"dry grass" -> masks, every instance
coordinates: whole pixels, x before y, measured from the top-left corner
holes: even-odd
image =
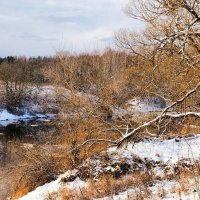
[[[68,170],[80,165],[83,161],[91,157],[104,150],[108,147],[108,143],[103,142],[101,143],[90,143],[84,146],[80,149],[75,147],[87,140],[94,138],[109,138],[114,140],[117,139],[116,133],[112,132],[106,133],[99,131],[105,128],[105,124],[102,123],[97,119],[90,117],[84,117],[77,116],[66,121],[61,129],[59,134],[51,138],[52,141],[48,141],[41,145],[35,145],[32,147],[22,147],[22,144],[17,143],[13,148],[15,151],[15,156],[13,153],[13,160],[17,159],[18,161],[16,168],[17,174],[13,181],[13,198],[21,196],[28,192],[33,190],[37,187],[54,179],[57,174],[63,173]]]
[[[89,143],[81,148],[76,148],[81,144],[87,140],[99,138],[106,139],[115,140],[120,137],[119,133],[115,130],[109,131],[103,131],[117,126],[126,127],[127,123],[131,128],[136,127],[144,122],[153,118],[155,114],[142,115],[138,117],[133,118],[126,116],[122,119],[112,120],[111,106],[124,106],[128,100],[134,97],[142,97],[156,95],[164,97],[168,99],[175,100],[187,90],[194,85],[198,79],[198,74],[196,70],[192,68],[185,72],[180,63],[179,56],[163,57],[159,64],[159,68],[152,74],[152,64],[144,60],[140,57],[127,54],[124,52],[109,50],[102,55],[93,55],[86,54],[75,56],[58,57],[53,60],[50,65],[44,72],[47,77],[57,86],[63,86],[71,91],[71,95],[68,101],[60,101],[59,103],[63,113],[59,113],[59,122],[63,123],[57,136],[46,142],[51,146],[56,145],[62,146],[62,149],[48,154],[44,153],[44,148],[36,148],[24,151],[18,151],[19,162],[18,175],[13,182],[19,187],[13,193],[14,196],[20,196],[42,184],[53,179],[55,175],[79,165],[85,160],[90,158],[108,148],[109,143]],[[134,176],[129,180],[118,180],[108,176],[104,175],[99,183],[94,182],[91,178],[89,189],[84,191],[84,195],[89,196],[100,196],[112,194],[121,191],[134,184]],[[200,134],[200,122],[195,119],[191,119],[181,122],[169,121],[164,137],[173,137],[179,135]],[[198,95],[194,96],[182,105],[178,105],[175,109],[177,112],[189,110],[194,105],[198,104]],[[96,103],[93,103],[90,98],[86,98],[80,95],[77,95],[77,91],[84,92],[95,95],[98,99]],[[140,177],[135,177],[138,183],[143,184],[147,178],[142,176],[140,181]],[[146,137],[145,130],[136,137]],[[147,131],[154,132],[158,128],[153,126]],[[66,199],[71,198],[66,191]],[[175,67],[170,68],[171,64]],[[20,178],[20,183],[17,182]]]
[[[12,199],[16,199],[18,197],[22,196],[28,192],[33,190],[37,187],[51,181],[55,179],[57,174],[62,173],[68,169],[68,163],[65,156],[65,149],[56,146],[42,145],[36,145],[32,147],[23,145],[19,143],[13,144],[13,152],[12,156],[14,160],[6,166],[9,170],[12,175],[12,179],[11,194]]]
[[[87,117],[85,118],[77,119],[72,119],[66,122],[62,129],[63,134],[62,135],[58,140],[60,144],[66,147],[66,154],[67,158],[71,163],[72,168],[73,166],[81,164],[85,159],[89,158],[106,149],[110,144],[105,142],[95,142],[89,143],[83,146],[79,149],[79,148],[76,149],[77,146],[83,143],[88,140],[98,138],[115,140],[119,137],[118,136],[115,132],[103,132],[102,130],[106,129],[106,125],[97,119],[91,117]],[[73,127],[72,131],[71,127]]]
[[[197,191],[198,197],[200,197],[200,166],[199,162],[196,161],[195,163],[190,165],[191,166],[186,167],[181,165],[179,166],[177,172],[176,171],[177,176],[174,178],[176,179],[180,186],[180,193],[187,193],[191,192],[191,188],[195,188],[193,189]]]
[[[106,124],[98,118],[95,118],[91,115],[81,116],[83,115],[78,115],[65,120],[58,135],[52,138],[52,142],[48,141],[50,145],[47,144],[37,148],[23,150],[17,152],[18,158],[20,157],[20,167],[17,169],[18,175],[15,180],[13,180],[15,190],[13,192],[13,197],[21,196],[41,185],[54,179],[56,174],[62,173],[69,169],[79,166],[82,162],[107,149],[109,145],[108,143],[90,143],[84,146],[80,149],[76,149],[77,146],[87,140],[95,138],[102,138],[116,140],[119,136],[115,131],[107,132],[101,132],[111,126]],[[95,197],[111,196],[124,191],[130,187],[137,187],[142,188],[141,196],[149,194],[145,183],[157,179],[153,174],[137,174],[128,175],[119,179],[113,178],[112,175],[103,175],[97,183],[91,178],[89,181],[89,186],[82,191],[77,199],[81,199]],[[73,191],[72,194],[68,191],[62,191],[63,199],[72,199]],[[181,191],[186,191],[187,184],[182,184],[182,187]],[[168,175],[163,179],[169,179]],[[58,195],[56,193],[52,196]]]
[[[115,178],[111,175],[106,174],[102,175],[98,181],[96,181],[92,178],[89,179],[89,184],[87,188],[80,188],[75,190],[63,189],[63,190],[56,193],[50,194],[52,199],[72,200],[72,199],[76,200],[80,199],[87,200],[95,198],[101,198],[107,196],[111,196],[119,194],[121,192],[125,191],[130,188],[137,188],[135,193],[130,195],[130,199],[136,198],[135,199],[141,200],[150,195],[149,191],[146,184],[147,183],[149,182],[149,175],[142,173],[139,172],[138,174],[129,174],[119,179]],[[49,197],[45,198],[49,200]]]

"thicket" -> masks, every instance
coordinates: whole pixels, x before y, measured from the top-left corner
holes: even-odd
[[[71,54],[65,55],[60,54],[45,61],[37,62],[38,67],[35,73],[39,73],[44,79],[43,83],[52,84],[61,88],[65,88],[71,92],[71,96],[68,99],[63,92],[63,98],[66,97],[67,101],[59,102],[62,108],[63,115],[71,113],[66,117],[59,119],[60,125],[59,134],[51,138],[43,147],[48,149],[49,156],[43,158],[39,150],[35,152],[30,149],[29,160],[21,154],[17,169],[20,172],[16,178],[22,180],[21,185],[25,186],[26,191],[20,191],[20,185],[18,185],[20,195],[49,180],[49,176],[46,172],[48,166],[51,166],[50,171],[50,177],[55,174],[73,168],[82,163],[82,161],[93,156],[101,151],[106,149],[110,144],[119,146],[131,140],[137,141],[143,138],[156,137],[172,137],[178,134],[186,135],[191,133],[191,127],[199,127],[200,123],[199,119],[200,101],[199,97],[200,79],[199,57],[200,53],[198,28],[200,20],[199,13],[199,0],[192,1],[188,0],[175,1],[171,0],[167,1],[163,0],[147,1],[136,1],[132,0],[127,11],[130,16],[139,18],[146,22],[147,28],[141,33],[133,33],[126,30],[119,31],[116,35],[116,43],[123,51],[108,49],[101,53],[96,53],[76,55]],[[116,107],[123,107],[129,99],[136,97],[143,98],[152,96],[158,96],[165,100],[170,106],[160,112],[153,112],[142,115],[113,118],[112,108]],[[64,147],[55,152],[50,151],[49,144],[54,147]],[[12,67],[16,61],[12,61],[7,64]],[[11,83],[12,78],[7,78],[8,82]],[[90,95],[86,98],[83,94],[85,93]],[[30,186],[30,181],[36,183]],[[41,177],[37,183],[37,176]],[[6,71],[10,68],[6,66]],[[20,162],[24,164],[21,167]],[[35,78],[33,82],[37,82]],[[194,129],[198,132],[198,128]]]

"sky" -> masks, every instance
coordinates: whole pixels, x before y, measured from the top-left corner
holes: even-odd
[[[141,27],[141,23],[127,17],[123,12],[124,8],[128,2],[128,0],[0,0],[0,57],[12,55],[13,56],[49,56],[54,54],[59,51],[82,52],[102,49],[105,47],[113,45],[113,40],[114,32],[122,28],[130,28],[136,31]]]

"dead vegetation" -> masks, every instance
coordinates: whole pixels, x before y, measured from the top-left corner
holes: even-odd
[[[94,179],[94,177],[89,178],[87,187],[81,187],[74,190],[70,189],[67,187],[57,192],[53,193],[49,193],[46,199],[62,199],[66,200],[77,199],[96,199],[106,197],[110,197],[112,200],[112,197],[121,194],[125,191],[128,192],[128,199],[137,199],[139,200],[153,198],[157,198],[159,199],[164,198],[170,189],[170,193],[178,196],[178,198],[185,194],[191,193],[191,189],[193,188],[193,193],[197,193],[199,196],[199,163],[192,165],[185,166],[184,162],[180,162],[175,168],[175,172],[168,173],[168,176],[165,171],[164,177],[161,177],[156,174],[154,170],[153,163],[149,163],[150,165],[153,164],[151,169],[150,167],[148,171],[138,171],[134,173],[128,173],[125,175],[117,178],[110,174],[102,174],[98,179]],[[151,188],[155,186],[157,183],[158,185],[156,193],[152,193]],[[174,184],[170,185],[165,188],[165,182],[169,181]],[[169,166],[165,166],[166,169]],[[161,179],[163,182],[162,184]]]
[[[176,111],[174,116],[168,112],[143,114],[139,117],[135,117],[127,115],[113,119],[112,117],[113,113],[111,108],[125,105],[127,101],[133,97],[138,96],[142,97],[156,95],[160,91],[165,94],[164,99],[176,99],[178,93],[176,92],[180,86],[178,85],[167,88],[174,93],[162,91],[162,87],[159,88],[160,80],[158,80],[155,90],[159,89],[156,94],[144,89],[147,84],[148,75],[151,71],[151,67],[144,59],[141,64],[146,67],[147,71],[137,63],[123,67],[120,71],[116,72],[111,70],[110,73],[104,70],[104,74],[99,75],[101,78],[100,82],[97,77],[91,77],[87,74],[80,84],[72,75],[69,79],[70,85],[64,86],[72,92],[70,98],[59,90],[58,92],[66,101],[59,101],[62,111],[59,115],[59,128],[58,135],[51,138],[51,141],[44,142],[53,148],[57,145],[62,149],[54,152],[47,152],[43,143],[44,148],[37,147],[24,153],[24,151],[18,151],[21,158],[15,167],[19,175],[13,181],[13,198],[21,196],[41,185],[54,179],[56,175],[78,166],[85,160],[105,150],[111,145],[116,145],[121,143],[124,139],[137,141],[142,139],[161,135],[165,138],[174,137],[178,135],[186,135],[191,134],[191,129],[193,126],[194,133],[198,133],[199,119],[198,115],[195,117],[191,117],[193,108],[198,102],[198,93],[192,96],[180,100],[174,103],[172,107],[166,109],[166,111],[171,110]],[[121,182],[109,177],[113,184],[113,188],[109,185],[105,185],[104,187],[112,189],[112,195],[124,190],[128,187],[123,187]],[[77,91],[82,92],[87,89],[82,88],[84,81],[91,79],[90,86],[94,86],[92,90],[87,91],[92,95],[88,97],[77,95]],[[103,197],[103,195],[109,195],[109,193],[101,192],[97,195],[91,188],[103,187],[100,183],[98,186],[90,186],[90,191],[85,192],[78,197],[80,199],[88,195],[95,194],[99,197]],[[62,80],[61,74],[56,71],[53,82],[61,86],[65,79],[67,80],[65,76]],[[185,76],[180,76],[178,81],[182,83],[181,87],[185,90],[188,80]],[[63,199],[71,199],[70,192],[69,190],[63,191]],[[171,71],[164,71],[167,77],[165,84],[169,83],[170,75]],[[147,191],[141,194],[137,198],[149,195]],[[68,65],[64,65],[62,60],[62,67],[66,67],[66,73],[68,73]],[[133,60],[137,58],[142,60],[140,57],[130,56]],[[112,78],[118,75],[115,83]],[[106,178],[101,182],[109,183]],[[123,185],[132,185],[131,181]],[[179,115],[184,111],[188,111],[183,113],[181,117],[175,115]],[[50,194],[49,199],[56,198]],[[53,68],[49,68],[50,72],[53,73]],[[157,132],[159,123],[160,132]],[[166,64],[170,58],[166,58]],[[74,68],[74,74],[78,69]],[[148,120],[153,123],[147,124]],[[94,68],[97,63],[93,63]],[[192,91],[187,89],[188,93]],[[129,55],[124,53],[128,58]],[[60,68],[58,60],[58,68]],[[141,82],[141,75],[143,78]],[[108,77],[108,73],[111,78]],[[158,78],[159,76],[155,73]]]
[[[147,27],[143,33],[133,33],[123,29],[116,34],[116,44],[125,51],[117,51],[110,49],[101,54],[90,54],[58,56],[51,58],[42,70],[42,75],[56,87],[62,87],[72,92],[69,98],[63,91],[58,91],[64,100],[57,102],[63,110],[59,114],[59,132],[42,146],[37,146],[33,148],[17,148],[17,163],[15,167],[17,174],[13,182],[15,190],[12,191],[13,197],[21,196],[41,185],[54,179],[57,174],[81,165],[84,161],[107,149],[111,145],[119,146],[131,141],[136,142],[144,138],[155,137],[171,138],[177,136],[184,136],[190,134],[199,134],[200,120],[200,103],[199,99],[200,81],[199,55],[200,49],[198,28],[200,20],[199,13],[199,0],[192,1],[188,0],[174,1],[156,0],[152,3],[132,0],[128,6],[127,12],[130,16],[141,19],[147,23]],[[109,175],[104,174],[96,183],[91,176],[89,187],[80,192],[77,198],[82,199],[112,195],[125,190],[130,186],[142,187],[142,191],[137,198],[142,199],[150,194],[145,184],[149,180],[149,176],[140,174],[133,174],[117,179]],[[136,116],[124,115],[113,118],[113,108],[125,108],[128,100],[134,98],[156,97],[161,97],[167,105],[162,111],[143,114]],[[27,96],[27,80],[22,80],[16,75],[12,86],[12,77],[5,76],[0,78],[5,82],[6,97],[8,104],[12,107],[19,106]],[[62,191],[63,199],[73,199],[71,190]],[[9,66],[1,66],[2,74],[10,74],[9,70],[14,70]],[[186,191],[185,181],[182,182],[181,191]],[[50,194],[49,199],[55,199],[57,194]],[[18,74],[23,75],[20,69]],[[52,147],[47,150],[48,145]],[[17,90],[12,91],[13,87]],[[52,151],[55,146],[56,150]]]

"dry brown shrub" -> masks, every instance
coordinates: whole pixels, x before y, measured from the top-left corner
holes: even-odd
[[[135,174],[128,174],[118,179],[115,178],[111,175],[107,174],[103,174],[100,179],[96,182],[90,181],[90,184],[88,188],[87,188],[87,196],[91,198],[100,198],[102,197],[116,195],[120,193],[121,192],[125,191],[130,188],[137,188],[141,190],[140,197],[147,195],[149,193],[146,184],[152,179],[149,174],[145,174],[141,172],[137,173],[139,174],[133,173]],[[91,192],[91,189],[92,189],[94,188],[93,192]],[[88,189],[89,189],[90,189],[89,192]],[[92,196],[89,195],[92,194]]]
[[[45,200],[52,200],[56,199],[69,200],[73,200],[75,195],[74,194],[73,190],[68,189],[64,189],[66,190],[61,191],[57,194],[58,193],[49,193],[47,197],[45,197]]]
[[[17,152],[18,158],[18,164],[14,167],[10,166],[11,169],[15,175],[13,178],[12,193],[12,198],[14,199],[23,195],[33,190],[37,187],[56,179],[56,175],[63,172],[67,170],[67,164],[68,164],[66,159],[64,156],[64,150],[59,148],[57,149],[52,150],[53,147],[49,148],[47,148],[49,147],[44,145],[43,147],[39,146],[31,147],[19,147]]]
[[[77,117],[67,120],[62,128],[62,133],[58,141],[60,144],[66,147],[66,155],[68,160],[70,160],[71,165],[69,166],[73,167],[82,163],[85,159],[89,158],[98,153],[106,149],[110,144],[105,142],[92,142],[84,145],[79,148],[79,145],[83,144],[86,141],[92,139],[96,139],[100,138],[105,139],[109,139],[113,140],[117,139],[117,134],[114,132],[103,132],[102,130],[106,129],[106,125],[102,122],[100,122],[98,118],[94,118],[89,116],[87,117]]]
[[[191,158],[191,164],[187,164],[183,165],[181,162],[176,171],[176,176],[174,177],[177,182],[178,182],[180,186],[179,195],[184,194],[191,193],[191,188],[193,188],[197,193],[198,197],[200,197],[200,165],[198,161],[196,161],[194,162]]]
[[[99,138],[115,140],[119,138],[118,132],[114,131],[106,132],[102,131],[117,125],[124,125],[124,121],[111,121],[112,114],[110,111],[110,106],[121,106],[129,99],[135,96],[145,97],[146,96],[158,95],[171,100],[175,100],[183,94],[188,88],[192,88],[199,76],[196,70],[192,68],[186,71],[182,65],[180,65],[181,61],[179,57],[166,55],[162,56],[159,62],[159,66],[152,74],[152,64],[137,56],[132,56],[123,52],[117,52],[109,50],[102,55],[93,55],[85,54],[77,56],[69,56],[55,59],[48,71],[48,75],[56,85],[60,85],[71,91],[71,95],[67,102],[60,102],[63,114],[72,113],[62,120],[62,113],[59,122],[63,122],[60,132],[55,139],[54,144],[64,146],[64,151],[56,154],[43,157],[43,151],[33,152],[27,157],[35,159],[21,159],[21,164],[25,166],[19,169],[19,174],[22,175],[27,172],[27,178],[23,180],[21,190],[17,191],[20,195],[26,191],[31,190],[35,187],[51,180],[54,175],[69,168],[72,168],[80,164],[86,159],[91,157],[106,149],[110,145],[107,143],[89,143],[81,148],[76,148],[87,140]],[[177,125],[171,121],[169,127],[165,133],[166,137],[179,134],[187,134],[193,131],[198,134],[199,128],[190,127],[199,124],[198,120],[190,122],[185,120],[185,124]],[[175,109],[177,112],[191,109],[193,105],[198,104],[198,95],[190,99],[182,105],[178,105]],[[148,115],[139,117],[131,121],[129,117],[125,118],[125,122],[130,121],[133,128],[140,124],[151,119],[155,114],[152,113]],[[96,95],[100,100],[97,104],[93,104],[89,99],[76,95],[77,91],[85,92]],[[153,132],[157,127],[151,127],[149,131]],[[30,170],[30,166],[35,168],[32,173]],[[48,173],[44,173],[47,167],[49,166]],[[90,193],[92,194],[93,187],[91,184]],[[104,184],[110,183],[103,180]],[[41,176],[41,180],[36,178]],[[110,178],[111,183],[113,178]]]
[[[136,199],[141,200],[146,198],[150,196],[150,192],[148,191],[147,184],[150,180],[150,176],[149,174],[139,173],[135,173],[133,174],[129,174],[118,179],[115,178],[111,175],[107,174],[103,174],[100,178],[100,179],[95,181],[92,177],[89,181],[89,184],[87,188],[83,188],[75,192],[66,188],[51,195],[55,198],[61,194],[64,194],[63,199],[72,199],[77,200],[81,199],[83,200],[87,200],[95,198],[101,198],[107,196],[111,196],[116,195],[127,190],[127,189],[132,188],[132,189],[137,188],[134,192],[129,194],[129,199]]]

